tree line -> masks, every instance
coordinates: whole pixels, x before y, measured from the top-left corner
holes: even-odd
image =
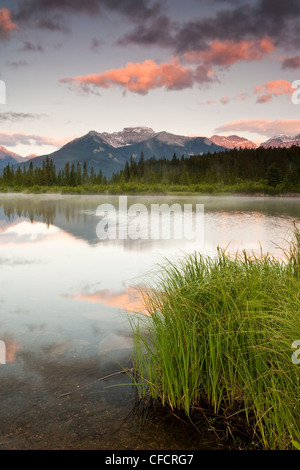
[[[3,170],[2,178],[0,178],[0,185],[2,182],[2,186],[18,186],[31,187],[35,185],[42,186],[75,186],[88,184],[95,185],[107,184],[107,179],[104,175],[103,177],[101,169],[97,174],[92,167],[90,172],[88,170],[86,161],[82,166],[80,163],[70,165],[69,161],[66,163],[64,169],[57,171],[52,159],[47,156],[43,162],[41,167],[34,168],[32,160],[27,169],[24,164],[23,169],[19,166],[15,169],[13,165],[7,165]]]
[[[234,149],[216,153],[188,157],[173,155],[172,160],[165,158],[155,158],[145,159],[143,153],[137,158],[131,157],[125,165],[124,169],[108,178],[102,174],[101,169],[97,174],[92,167],[89,172],[87,162],[74,164],[66,163],[64,169],[57,171],[51,158],[46,157],[41,167],[34,168],[32,161],[28,167],[21,168],[7,165],[0,180],[0,185],[6,187],[59,186],[65,186],[72,187],[89,185],[96,186],[102,186],[119,185],[123,183],[141,183],[150,185],[158,183],[168,185],[195,185],[203,183],[214,185],[219,184],[226,186],[235,185],[242,182],[259,182],[267,186],[275,188],[279,186],[283,189],[300,190],[300,147],[293,146],[289,148]]]

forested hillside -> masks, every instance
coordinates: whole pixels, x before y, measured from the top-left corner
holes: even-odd
[[[30,188],[35,186],[42,187],[90,187],[104,186],[117,188],[126,185],[130,190],[130,184],[141,185],[145,189],[151,189],[151,185],[159,185],[180,190],[181,185],[186,190],[200,190],[206,187],[210,191],[219,188],[246,186],[257,188],[271,188],[286,191],[300,191],[300,147],[294,146],[289,148],[279,148],[235,149],[217,153],[186,157],[174,155],[172,160],[151,158],[145,159],[142,152],[138,159],[131,158],[126,164],[124,170],[112,175],[109,179],[102,175],[101,169],[97,174],[92,168],[89,173],[86,165],[66,163],[64,169],[57,171],[52,160],[47,156],[43,162],[42,167],[34,168],[31,164],[28,169],[22,169],[7,165],[0,180],[0,188]]]

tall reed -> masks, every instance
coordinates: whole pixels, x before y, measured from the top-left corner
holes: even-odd
[[[144,304],[150,316],[134,316],[130,319],[134,335],[134,368],[138,371],[140,379],[136,382],[141,396],[148,395],[175,410],[183,410],[189,417],[195,409],[209,410],[215,414],[231,420],[242,416],[246,427],[250,429],[255,442],[265,449],[285,449],[292,446],[292,441],[300,441],[300,389],[299,385],[300,365],[294,364],[291,359],[293,342],[300,338],[300,276],[299,263],[300,231],[296,229],[288,250],[283,250],[284,259],[278,260],[266,254],[258,256],[244,252],[229,256],[225,251],[219,250],[217,256],[212,258],[196,253],[185,255],[179,263],[167,262],[159,271],[157,278],[144,295]]]

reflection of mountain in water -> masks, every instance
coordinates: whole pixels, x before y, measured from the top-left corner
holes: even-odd
[[[121,245],[126,249],[146,249],[159,243],[160,247],[168,246],[172,243],[176,244],[176,240],[133,240],[129,238],[122,240],[108,240],[102,241],[98,239],[96,231],[97,225],[101,218],[96,215],[97,206],[104,203],[111,203],[118,211],[119,203],[119,197],[102,195],[96,196],[72,196],[50,195],[2,195],[0,202],[0,233],[24,220],[37,221],[45,224],[55,226],[77,238],[84,240],[91,245],[95,245],[99,243],[107,243],[117,245]],[[210,196],[128,196],[128,206],[137,203],[144,204],[150,213],[151,204],[160,204],[165,203],[170,206],[175,203],[181,204],[182,209],[184,204],[192,204],[193,208],[198,204],[204,204],[204,215],[219,213],[225,215],[241,213],[250,214],[255,213],[278,217],[287,216],[298,219],[300,218],[300,209],[299,198],[281,198],[277,197],[271,198],[238,197],[230,196],[224,197]]]
[[[13,197],[3,197],[0,203],[0,227],[3,231],[12,226],[25,220],[40,222],[49,226],[53,225],[78,238],[85,240],[90,243],[97,243],[96,230],[96,221],[95,216],[92,212],[88,213],[85,209],[90,208],[90,205],[83,204],[78,200],[73,200],[67,197],[54,197],[54,198],[35,196],[17,196]]]

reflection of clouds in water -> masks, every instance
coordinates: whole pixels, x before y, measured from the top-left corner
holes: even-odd
[[[70,299],[75,299],[77,300],[103,304],[112,307],[123,309],[129,312],[135,311],[141,313],[147,314],[147,310],[146,312],[143,301],[143,292],[145,292],[145,288],[141,288],[140,286],[132,286],[130,287],[126,287],[122,290],[118,291],[111,289],[104,289],[92,292],[88,292],[87,290],[83,290],[79,293],[62,295],[63,298]]]
[[[100,219],[96,215],[96,209],[87,208],[83,210],[82,206],[92,204],[93,207],[97,202],[108,202],[116,207],[117,220],[122,215],[122,211],[118,213],[118,196],[104,196],[93,198],[83,196],[79,199],[74,198],[53,200],[47,195],[40,201],[36,201],[32,198],[19,199],[14,203],[18,208],[19,220],[7,220],[0,207],[0,225],[4,216],[4,223],[6,232],[10,232],[10,243],[24,243],[41,242],[45,240],[44,236],[55,230],[62,230],[75,238],[83,239],[92,246],[103,245],[112,247],[116,246],[125,250],[136,251],[152,251],[156,249],[162,250],[181,247],[185,240],[177,240],[171,235],[170,239],[152,239],[152,227],[156,233],[158,227],[152,225],[148,216],[140,217],[133,232],[137,231],[138,238],[133,240],[129,234],[124,240],[118,235],[116,239],[99,240],[97,236],[97,225]],[[150,203],[162,204],[168,202],[171,207],[175,203],[179,203],[183,207],[183,197],[177,198],[164,197],[138,196],[128,198],[128,208],[134,203],[143,204],[150,212]],[[26,230],[26,225],[30,227],[37,225],[44,226],[44,233],[35,233],[36,228]],[[41,219],[47,215],[48,211],[52,213],[51,226]],[[23,205],[27,216],[30,212],[33,221],[31,223],[22,214]],[[128,221],[130,227],[136,218],[131,216]],[[13,201],[8,200],[2,202],[9,205]],[[1,239],[3,244],[8,243],[6,238]],[[162,229],[162,220],[157,225]],[[171,223],[171,233],[173,233],[173,223]],[[120,226],[117,222],[117,234]],[[145,240],[141,234],[147,235]],[[194,198],[193,205],[198,201]],[[186,202],[191,202],[191,197]],[[12,203],[11,211],[14,207]]]
[[[24,315],[28,315],[30,312],[30,311],[25,309],[19,308],[12,310],[9,311],[10,314]],[[1,303],[1,298],[0,301]]]
[[[12,227],[19,225],[22,222],[26,220],[24,217],[20,217],[20,218],[14,220],[10,220],[10,219],[6,217],[3,220],[2,218],[3,216],[0,212],[0,234],[2,234],[4,233]]]
[[[44,263],[44,261],[40,260],[33,260],[18,258],[9,258],[1,257],[0,255],[0,266],[2,265],[11,266],[26,265],[31,264]]]
[[[15,361],[17,352],[20,348],[21,344],[16,342],[14,338],[14,335],[10,333],[4,333],[1,337],[0,339],[5,343],[6,351],[6,363],[11,363]]]
[[[113,352],[121,350],[125,350],[131,348],[133,344],[133,340],[132,337],[118,334],[114,333],[109,333],[105,338],[99,342],[98,346],[99,354],[105,354],[109,352]]]
[[[89,341],[83,339],[73,338],[73,339],[58,343],[52,343],[48,345],[44,345],[42,348],[43,353],[47,355],[47,357],[53,360],[63,356],[76,358],[74,357],[81,357],[85,356],[88,349],[91,344]]]
[[[56,235],[61,233],[60,229],[52,226],[48,228],[44,223],[23,221],[8,228],[5,232],[1,234],[1,244],[17,244],[36,243],[40,243],[52,238]]]
[[[196,243],[194,241],[180,240],[176,240],[172,239],[168,240],[153,240],[149,238],[145,240],[141,239],[134,240],[129,238],[124,240],[111,240],[113,239],[101,240],[97,239],[96,245],[103,245],[111,247],[115,247],[123,249],[127,251],[137,252],[148,251],[154,251],[159,249],[161,251],[168,250],[169,252],[172,248],[174,250],[178,249],[187,248],[191,245]],[[198,248],[202,248],[199,243]]]
[[[9,362],[14,362],[16,357],[16,354],[20,347],[20,345],[16,343],[8,342],[10,343],[6,344],[6,360],[9,364]]]
[[[293,224],[298,220],[287,215],[273,216],[256,211],[243,212],[239,211],[229,211],[221,210],[217,212],[207,212],[205,215],[205,245],[210,254],[214,254],[217,246],[226,250],[227,253],[233,254],[244,249],[249,253],[253,252],[259,255],[263,250],[263,253],[269,253],[275,256],[280,256],[280,251],[276,244],[285,249],[288,245],[288,240],[292,239],[293,229]]]
[[[100,218],[96,216],[96,208],[99,203],[106,202],[114,204],[117,210],[119,204],[117,196],[98,196],[92,197],[84,196],[67,198],[46,195],[38,200],[32,197],[18,199],[19,212],[22,204],[33,212],[40,221],[31,223],[22,216],[17,220],[8,221],[0,208],[0,240],[2,244],[16,244],[36,243],[55,239],[55,233],[83,240],[91,246],[119,248],[125,251],[140,252],[169,251],[179,249],[187,251],[194,250],[207,251],[214,254],[217,246],[225,247],[229,242],[233,249],[241,247],[249,249],[257,249],[259,242],[270,247],[269,241],[274,239],[274,234],[279,232],[283,233],[288,226],[292,227],[294,221],[299,221],[300,214],[296,199],[283,198],[223,197],[214,196],[210,197],[194,196],[185,198],[184,196],[133,196],[128,198],[128,207],[134,203],[141,203],[150,209],[150,203],[162,204],[167,203],[170,207],[173,203],[204,204],[205,228],[205,245],[184,239],[180,240],[156,240],[149,238],[144,240],[139,238],[134,240],[129,237],[125,240],[117,239],[98,240],[96,233],[96,228]],[[47,215],[49,211],[53,215],[51,225],[43,223],[41,219]],[[147,218],[141,218],[142,229],[149,232]],[[5,219],[4,224],[10,224],[5,233],[1,234],[2,215]],[[7,199],[6,204],[11,200]],[[8,237],[4,236],[9,233]]]
[[[37,383],[42,384],[41,392],[44,394],[48,392],[51,394],[51,398],[56,395],[65,391],[74,390],[80,384],[85,384],[99,377],[99,359],[96,355],[91,357],[85,357],[79,350],[76,357],[70,354],[69,356],[64,354],[64,345],[55,345],[53,351],[53,356],[51,350],[41,349],[38,353],[24,350],[19,354],[25,369],[29,371],[32,376]]]
[[[132,347],[131,331],[128,320],[127,311],[141,311],[142,299],[138,296],[139,288],[126,286],[139,283],[141,276],[153,282],[152,273],[156,275],[156,263],[163,263],[164,257],[181,259],[184,252],[202,248],[196,243],[178,240],[113,240],[101,241],[97,239],[96,228],[99,219],[96,215],[96,208],[102,202],[118,202],[118,197],[78,197],[38,195],[28,196],[21,195],[9,206],[12,197],[0,197],[0,261],[3,280],[0,296],[4,302],[0,304],[1,326],[0,339],[7,343],[7,365],[1,368],[1,394],[7,401],[1,401],[1,431],[4,425],[5,405],[21,422],[13,422],[8,434],[10,440],[14,434],[18,446],[28,426],[32,431],[30,437],[45,435],[57,438],[58,447],[60,436],[68,438],[70,431],[78,431],[78,446],[81,441],[81,433],[86,433],[89,416],[95,415],[95,427],[91,433],[95,438],[99,429],[99,409],[106,415],[108,410],[113,422],[129,387],[105,388],[125,381],[126,375],[97,383],[99,378],[120,370],[120,364],[126,366]],[[128,206],[133,202],[173,203],[205,203],[205,230],[207,251],[213,255],[217,246],[226,246],[230,241],[230,251],[240,248],[258,248],[259,241],[268,249],[269,241],[284,236],[294,220],[300,221],[300,198],[283,202],[282,198],[230,198],[216,197],[187,199],[164,196],[148,197],[138,196],[128,199]],[[86,414],[87,398],[95,397],[95,413]],[[99,407],[99,390],[107,390],[107,403]],[[81,391],[63,402],[59,395],[71,391]],[[10,209],[15,211],[12,219],[4,215],[1,205],[8,215]],[[116,400],[115,414],[108,400]],[[73,427],[81,412],[78,428]],[[36,222],[30,224],[30,211]],[[45,270],[39,260],[46,261]],[[57,423],[67,424],[58,428]],[[119,388],[120,397],[115,399]],[[74,414],[75,400],[78,400]]]

